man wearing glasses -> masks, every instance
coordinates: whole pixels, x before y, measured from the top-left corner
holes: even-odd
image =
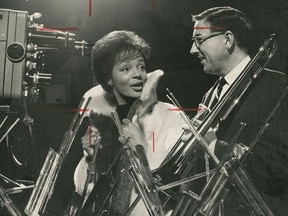
[[[200,108],[204,108],[208,113],[212,110],[216,103],[222,99],[225,93],[241,73],[251,59],[248,53],[251,40],[252,31],[252,27],[251,23],[245,14],[238,10],[230,7],[215,7],[207,10],[197,15],[193,16],[194,28],[190,53],[197,56],[203,66],[204,72],[213,75],[218,75],[219,79],[214,85],[204,96]],[[248,165],[245,168],[261,195],[275,215],[282,215],[283,212],[288,212],[288,207],[287,203],[288,197],[288,150],[288,109],[287,105],[288,97],[277,111],[254,148],[252,152],[244,162]],[[208,131],[205,136],[209,140],[209,148],[220,160],[235,136],[241,122],[247,123],[237,142],[247,145],[237,150],[243,151],[248,148],[255,138],[258,132],[279,99],[287,84],[287,75],[277,71],[270,70],[265,68],[262,72],[259,77],[242,97],[237,105],[225,121],[219,123]],[[236,203],[242,203],[239,205],[233,205],[233,215],[250,215],[249,203],[237,200]],[[198,123],[197,126],[205,119],[206,112],[200,111],[195,117]],[[207,135],[214,132],[216,134],[215,138],[211,143],[211,136]],[[201,164],[199,170],[204,169],[205,165]],[[227,200],[234,200],[234,195]]]
[[[219,100],[222,97],[250,60],[248,53],[248,46],[252,30],[251,24],[245,14],[235,9],[228,7],[218,7],[207,10],[200,14],[192,17],[194,22],[195,22],[192,40],[193,43],[190,52],[192,55],[197,55],[203,66],[204,72],[214,75],[218,75],[223,80],[221,93],[219,93]],[[216,96],[217,98],[217,89],[214,88],[214,94],[210,101],[211,103]],[[212,108],[210,102],[210,108]],[[216,83],[219,84],[220,81]]]

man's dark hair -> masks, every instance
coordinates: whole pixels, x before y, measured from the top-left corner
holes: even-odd
[[[210,24],[211,32],[218,31],[226,31],[230,30],[234,34],[238,47],[248,51],[249,43],[251,39],[252,35],[252,25],[249,19],[244,13],[237,9],[227,6],[217,7],[211,8],[197,15],[192,16],[193,23],[194,22],[202,20]]]
[[[112,93],[112,87],[108,83],[111,77],[112,71],[115,64],[120,61],[134,59],[135,57],[142,56],[146,65],[149,60],[151,48],[147,42],[142,38],[137,35],[134,32],[122,30],[124,31],[114,31],[109,33],[97,41],[96,42],[92,49],[91,59],[93,72],[94,71],[97,82],[108,92]]]

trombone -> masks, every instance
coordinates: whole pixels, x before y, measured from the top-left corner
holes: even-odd
[[[136,153],[135,151],[134,153],[129,145],[129,136],[125,143],[124,152],[123,152],[128,159],[130,163],[129,172],[132,178],[140,196],[141,197],[148,212],[150,216],[159,216],[163,215],[163,212],[160,199],[156,187],[152,173],[150,169],[149,163],[146,156],[145,151],[143,146],[139,144],[135,146]],[[116,111],[111,113],[114,122],[118,130],[120,135],[124,136],[122,129],[120,120]],[[140,199],[136,198],[135,202],[130,207],[126,213],[125,216],[130,214],[137,204]]]
[[[44,214],[47,205],[53,193],[55,184],[59,173],[69,151],[73,141],[85,115],[85,112],[92,97],[89,97],[86,101],[83,97],[78,107],[76,115],[75,114],[69,129],[65,134],[63,140],[61,144],[58,152],[56,152],[51,148],[49,151],[45,161],[40,172],[40,174],[37,180],[34,188],[27,204],[24,211],[27,215],[32,216],[39,216]]]
[[[219,164],[214,174],[200,195],[196,197],[186,192],[183,193],[176,207],[173,212],[172,216],[197,215],[197,213],[207,216],[213,212],[217,203],[219,204],[219,216],[224,216],[224,199],[229,190],[231,183],[245,201],[250,204],[254,215],[274,216],[273,214],[254,187],[249,177],[241,163],[244,161],[255,146],[257,142],[269,124],[270,120],[284,100],[288,92],[288,87],[285,89],[264,123],[263,123],[256,136],[244,154],[240,157],[231,156],[231,152],[233,151],[233,143],[226,152],[226,154]],[[239,134],[237,134],[232,142],[235,142],[239,136]],[[227,176],[223,171],[223,167],[228,172]]]
[[[136,146],[136,153],[132,151],[129,145],[130,140],[128,137],[125,142],[120,149],[108,169],[105,173],[100,174],[92,190],[89,194],[88,197],[79,209],[78,209],[76,214],[73,213],[73,215],[79,215],[83,216],[92,215],[103,216],[109,214],[109,207],[108,203],[119,182],[119,176],[114,177],[112,171],[113,168],[119,164],[117,163],[123,155],[129,162],[129,166],[128,170],[129,174],[133,180],[138,191],[140,195],[136,200],[129,208],[125,214],[125,216],[129,216],[137,204],[141,197],[148,212],[150,216],[162,216],[162,210],[159,197],[153,179],[146,156],[144,150],[142,146]],[[116,112],[112,112],[111,115],[114,122],[120,134],[124,135],[123,134],[121,125],[120,120]],[[92,165],[87,173],[92,173],[94,169]],[[90,179],[86,178],[86,185],[89,180]],[[83,192],[82,196],[82,200],[85,195]],[[93,158],[96,157],[95,152],[94,153]],[[125,170],[121,170],[122,173]]]
[[[189,191],[182,194],[181,198],[171,216],[198,215],[202,215],[209,216],[215,209],[215,204],[219,202],[219,215],[224,215],[223,210],[223,200],[228,190],[229,183],[232,183],[241,196],[251,205],[254,214],[259,215],[272,216],[273,214],[267,206],[253,185],[241,163],[247,156],[255,145],[259,138],[266,128],[271,117],[276,111],[283,99],[287,93],[287,88],[275,106],[267,120],[263,125],[254,139],[250,144],[249,148],[245,146],[247,151],[244,155],[234,155],[233,152],[236,142],[242,131],[245,124],[241,125],[237,133],[231,142],[225,155],[222,160],[217,162],[214,157],[212,157],[218,165],[215,172],[200,195],[195,195]],[[195,137],[205,134],[208,128],[215,123],[216,117],[221,121],[225,120],[230,113],[237,104],[252,82],[256,79],[275,52],[277,48],[277,43],[275,39],[275,35],[271,35],[264,43],[255,56],[246,67],[240,76],[222,98],[210,112],[208,111],[206,116],[198,131],[192,132]],[[179,153],[181,157],[178,157],[175,163],[179,167],[176,171],[182,177],[187,174],[193,165],[193,163],[187,165],[188,160],[194,153],[195,148],[193,139],[186,145],[183,151]],[[206,145],[200,139],[200,143],[207,152]]]
[[[204,114],[204,119],[197,130],[190,126],[192,130],[192,134],[186,143],[180,140],[175,145],[164,161],[154,173],[155,175],[159,175],[162,180],[164,185],[184,178],[189,174],[198,156],[197,155],[199,149],[199,145],[205,149],[210,155],[216,164],[220,161],[207,149],[207,144],[203,138],[203,137],[207,132],[209,128],[216,125],[220,121],[224,121],[239,102],[242,97],[252,83],[259,75],[275,53],[277,48],[276,35],[273,34],[268,38],[260,48],[259,51],[253,59],[249,63],[224,95],[222,99],[218,102],[212,110],[207,110]],[[191,125],[190,121],[188,125]]]

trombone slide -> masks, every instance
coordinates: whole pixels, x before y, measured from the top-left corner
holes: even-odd
[[[56,180],[72,144],[78,130],[83,120],[85,113],[86,109],[88,105],[91,100],[91,96],[88,99],[82,98],[77,110],[78,110],[74,117],[70,126],[69,130],[65,132],[62,143],[61,144],[58,153],[51,149],[49,151],[41,170],[34,189],[33,190],[29,200],[26,206],[24,211],[27,215],[32,216],[41,216],[45,211],[48,202],[52,196]],[[82,113],[79,112],[83,109]]]
[[[27,215],[32,216],[39,216],[43,214],[47,204],[50,199],[51,198],[55,183],[55,181],[58,175],[60,167],[59,159],[60,159],[59,155],[52,149],[50,149],[47,156],[43,166],[41,170],[34,189],[32,193],[24,211]]]
[[[16,216],[21,216],[23,215],[19,210],[14,204],[8,195],[2,187],[0,185],[0,206],[1,208],[5,207],[7,211],[8,213],[9,211],[9,215]]]
[[[273,214],[267,206],[255,188],[244,168],[242,166],[238,159],[234,157],[227,162],[223,165],[228,174],[226,173],[224,174],[222,170],[219,172],[215,172],[213,176],[208,183],[200,196],[200,199],[195,202],[190,209],[189,215],[197,215],[198,211],[202,215],[209,216],[215,206],[220,200],[224,194],[229,182],[233,183],[232,184],[244,199],[248,203],[250,204],[254,214],[258,216],[273,216]]]

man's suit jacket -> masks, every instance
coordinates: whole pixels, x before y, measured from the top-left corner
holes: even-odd
[[[286,202],[288,195],[288,94],[282,103],[270,120],[269,125],[261,136],[251,153],[243,163],[246,170],[254,183],[256,188],[264,197],[268,196],[268,202],[277,199],[281,203]],[[229,144],[233,139],[239,129],[241,122],[246,123],[244,130],[238,139],[236,143],[242,143],[249,147],[252,142],[275,106],[288,83],[288,76],[280,72],[264,69],[256,80],[252,84],[242,97],[237,105],[225,120],[219,123],[218,131],[216,132],[218,140],[223,140]],[[218,141],[215,148],[215,154],[221,159],[227,148],[222,146]],[[213,86],[205,95],[203,99],[204,105],[209,102],[209,96],[213,91]],[[279,205],[283,205],[278,203],[277,207],[270,203],[270,207],[274,212],[279,210]],[[288,210],[288,204],[286,203],[286,207]],[[277,215],[283,214],[273,213]]]

